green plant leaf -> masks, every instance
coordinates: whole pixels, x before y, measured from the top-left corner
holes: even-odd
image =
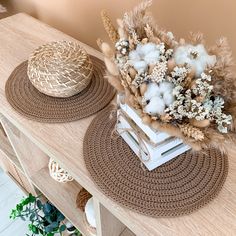
[[[66,230],[66,226],[64,224],[60,226],[59,231],[62,232]]]
[[[36,203],[38,208],[41,210],[43,205],[41,201],[39,200],[37,200]]]
[[[52,209],[52,207],[49,203],[45,203],[43,207],[43,211],[45,214],[49,214]]]
[[[35,219],[36,215],[34,212],[30,215],[29,220],[32,221]]]
[[[64,220],[65,218],[65,217],[62,213],[58,211],[57,214],[57,221],[60,222]]]

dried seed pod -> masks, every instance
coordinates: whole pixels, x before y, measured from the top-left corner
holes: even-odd
[[[153,121],[151,122],[151,126],[154,130],[158,130],[160,127],[160,125],[158,121]]]
[[[210,120],[208,119],[203,120],[199,121],[195,119],[190,119],[189,123],[190,121],[190,125],[191,124],[196,127],[200,128],[204,128],[209,126],[210,124]]]
[[[146,83],[142,83],[139,88],[141,96],[144,96],[145,91],[146,93],[147,88],[147,84]]]
[[[155,64],[150,64],[148,69],[148,73],[151,74],[155,66]]]
[[[126,80],[129,85],[132,81],[132,79],[129,75],[128,73],[126,76]]]
[[[192,78],[191,77],[187,77],[184,81],[183,83],[183,87],[190,88],[191,86]]]
[[[100,47],[104,55],[108,58],[113,58],[114,57],[114,53],[109,44],[105,42],[103,42]]]
[[[136,94],[138,89],[133,85],[130,85],[130,88],[134,95],[135,94]]]
[[[143,38],[141,42],[143,44],[149,43],[148,42],[148,38]]]
[[[150,116],[146,114],[144,116],[143,114],[142,120],[144,124],[150,125],[152,121]]]
[[[136,109],[136,113],[140,116],[142,115],[142,109]]]
[[[191,84],[190,85],[191,90],[192,89],[196,88],[197,84],[196,85],[196,80],[192,80]]]
[[[142,105],[142,97],[141,96],[137,96],[136,98],[139,104]]]
[[[137,73],[137,71],[132,67],[130,68],[129,69],[129,74],[132,79],[132,81],[135,77]]]
[[[176,65],[175,60],[174,59],[170,59],[169,61],[168,59],[167,66],[169,71],[172,71]]]
[[[162,114],[160,118],[162,122],[167,123],[171,121],[172,119],[172,117],[168,114],[164,114],[163,116]]]
[[[179,41],[180,46],[181,45],[185,45],[185,39],[181,38]]]
[[[196,71],[192,68],[188,75],[190,78],[194,78],[196,73]]]
[[[196,101],[199,102],[203,102],[205,98],[204,96],[198,96],[197,98],[196,96]]]

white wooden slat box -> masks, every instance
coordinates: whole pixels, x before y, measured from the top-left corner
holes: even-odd
[[[125,141],[136,154],[138,157],[140,154],[144,164],[147,168],[150,171],[165,163],[183,153],[190,149],[190,147],[182,142],[182,140],[178,138],[169,136],[169,135],[163,132],[159,132],[152,129],[147,125],[143,123],[141,118],[136,112],[133,108],[126,104],[119,103],[120,109],[118,112],[118,118],[117,131],[122,137]],[[142,137],[147,137],[142,139],[142,143],[140,146],[139,140],[137,136],[137,131]],[[134,132],[133,130],[137,130]]]

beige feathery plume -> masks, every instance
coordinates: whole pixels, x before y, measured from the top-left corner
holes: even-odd
[[[146,9],[152,5],[152,0],[144,0],[138,5],[130,12],[125,13],[123,18],[124,28],[130,33],[134,31],[137,32],[138,35],[141,39],[145,32],[144,28],[148,23],[150,26],[154,25],[153,18],[147,15],[146,14]]]
[[[190,42],[194,45],[200,44],[204,44],[204,38],[202,33],[200,32],[194,33],[196,32],[190,32],[189,35]]]
[[[182,124],[180,125],[179,126],[180,130],[186,137],[195,139],[197,141],[202,141],[204,138],[204,133],[199,129],[189,124]]]
[[[234,63],[232,55],[232,51],[230,49],[228,42],[226,38],[222,38],[217,41],[217,42],[215,46],[209,49],[209,52],[214,55],[216,55],[217,59],[216,63],[211,69],[212,72],[211,75],[214,79],[212,81],[214,88],[213,92],[214,90],[215,95],[219,95],[223,97],[226,103],[229,101],[230,102],[234,102],[236,98],[236,77],[234,69]]]
[[[112,86],[119,92],[123,91],[124,89],[125,88],[121,85],[121,81],[119,77],[120,76],[114,76],[108,73],[104,76]]]
[[[106,11],[104,9],[101,13],[101,16],[104,27],[110,39],[113,43],[116,43],[118,41],[119,37],[118,33],[111,21],[111,20],[108,15]]]

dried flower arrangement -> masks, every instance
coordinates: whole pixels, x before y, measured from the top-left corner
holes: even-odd
[[[199,150],[210,147],[218,147],[222,151],[226,150],[227,145],[235,141],[235,132],[236,125],[235,121],[236,111],[235,101],[236,97],[236,77],[233,71],[233,62],[231,52],[226,39],[222,37],[213,47],[207,48],[201,33],[191,33],[189,41],[182,39],[176,40],[173,33],[160,30],[147,10],[152,4],[152,0],[145,0],[130,12],[124,14],[123,19],[117,19],[118,29],[114,27],[106,12],[102,12],[102,20],[109,37],[113,43],[113,47],[99,38],[97,42],[104,55],[107,69],[107,79],[118,91],[125,94],[125,102],[137,110],[142,117],[144,122],[157,130],[162,131],[182,139],[195,150]]]

